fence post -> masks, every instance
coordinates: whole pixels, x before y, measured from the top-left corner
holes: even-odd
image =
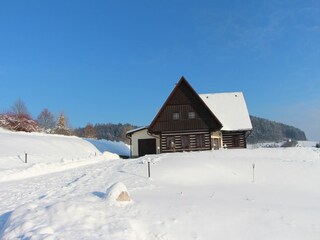
[[[27,163],[27,152],[25,152],[25,163]]]
[[[148,177],[149,179],[151,175],[150,170],[150,161],[148,161]]]
[[[255,177],[254,172],[255,168],[255,164],[254,163],[252,164],[253,170],[253,182],[255,182]]]

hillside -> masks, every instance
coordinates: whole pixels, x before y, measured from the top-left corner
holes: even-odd
[[[306,136],[304,132],[301,130],[292,126],[291,126],[273,121],[253,116],[250,116],[253,128],[253,130],[249,136],[247,140],[250,144],[256,143],[267,142],[275,142],[282,141],[288,139],[296,140],[297,141],[302,141],[306,140]]]
[[[107,158],[114,159],[118,159],[120,154],[124,156],[129,155],[129,148],[124,144],[119,142],[101,141],[90,142],[90,139],[83,139],[73,136],[66,136],[38,133],[13,132],[0,128],[0,181],[4,181],[18,179],[46,174],[65,170],[102,161]]]

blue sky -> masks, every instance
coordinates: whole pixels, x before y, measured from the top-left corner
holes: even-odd
[[[240,91],[244,92],[250,114],[296,126],[305,131],[310,140],[320,140],[320,1],[303,0],[237,1],[118,1],[114,0],[96,1],[61,1],[35,0],[25,1],[1,0],[0,8],[0,111],[6,111],[20,97],[26,104],[33,117],[37,117],[43,108],[47,108],[54,113],[64,112],[68,117],[73,127],[83,126],[88,123],[127,122],[140,126],[149,124],[181,76],[185,76],[198,93]]]

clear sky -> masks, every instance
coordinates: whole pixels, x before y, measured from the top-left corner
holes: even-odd
[[[73,127],[85,126],[89,122],[94,123],[130,123],[141,126],[149,124],[181,76],[185,76],[198,93],[240,91],[244,92],[250,114],[296,126],[304,130],[309,140],[320,140],[320,0],[303,0],[299,1],[293,0],[207,1],[165,0],[157,1],[93,0],[83,1],[33,0],[27,1],[1,0],[0,8],[0,111],[6,111],[20,97],[26,104],[32,116],[36,118],[43,109],[47,108],[54,113],[64,112],[68,117]]]

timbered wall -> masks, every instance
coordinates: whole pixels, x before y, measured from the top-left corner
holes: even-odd
[[[223,146],[227,145],[227,148],[246,148],[246,143],[245,132],[240,131],[236,132],[223,131],[222,134]]]
[[[222,125],[216,118],[204,103],[199,96],[184,79],[184,81],[180,80],[179,84],[175,88],[149,127],[149,131],[156,134],[161,134],[162,132],[193,131],[202,131],[217,130],[221,129]],[[174,114],[179,114],[179,118],[177,119],[174,118]],[[190,118],[190,113],[194,113],[194,118]]]
[[[185,151],[206,150],[210,150],[211,148],[211,144],[210,133],[205,131],[199,131],[197,132],[190,132],[168,133],[162,133],[161,138],[161,152],[165,153],[166,152]]]

